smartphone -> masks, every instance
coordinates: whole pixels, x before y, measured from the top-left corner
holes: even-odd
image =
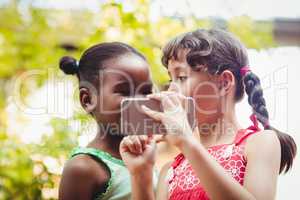
[[[166,134],[166,127],[161,123],[151,118],[145,114],[141,107],[143,105],[144,105],[153,110],[161,112],[164,111],[160,101],[154,99],[150,99],[146,97],[134,97],[130,98],[122,99],[121,106],[121,135],[135,135],[158,134]],[[194,99],[190,97],[187,97],[183,106],[187,112],[188,123],[193,130],[196,124],[195,117],[195,104]]]

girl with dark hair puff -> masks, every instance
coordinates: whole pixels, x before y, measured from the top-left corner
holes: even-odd
[[[74,149],[72,153],[71,158],[65,165],[63,172],[59,190],[59,200],[78,200],[97,199],[124,200],[130,199],[131,191],[130,178],[129,173],[122,160],[119,151],[119,145],[122,137],[119,131],[120,113],[120,104],[122,99],[134,95],[144,95],[152,93],[152,84],[149,65],[144,56],[132,47],[126,44],[118,42],[102,43],[91,47],[85,51],[78,62],[72,57],[67,56],[60,59],[60,69],[66,74],[76,75],[79,81],[79,94],[80,102],[85,111],[91,115],[96,121],[98,125],[98,131],[94,139],[85,147],[79,147]]]
[[[268,113],[260,81],[256,74],[250,69],[246,49],[232,34],[224,31],[211,29],[213,30],[198,30],[178,36],[172,40],[164,47],[162,61],[167,68],[171,77],[171,85],[168,92],[148,96],[163,102],[165,112],[156,112],[144,107],[145,113],[164,124],[169,132],[160,139],[178,148],[181,153],[171,162],[164,167],[161,172],[157,189],[156,199],[185,200],[240,200],[247,199],[270,200],[275,198],[278,174],[285,172],[291,169],[296,152],[296,145],[292,137],[279,131],[270,125]],[[134,199],[154,199],[151,175],[154,157],[143,155],[150,151],[154,155],[155,145],[145,146],[134,141],[140,140],[137,136],[127,136],[121,143],[120,148],[121,154],[131,174],[134,187],[132,193]],[[248,100],[253,112],[250,118],[254,124],[245,129],[241,127],[237,119],[241,117],[236,110],[236,103],[242,99],[245,92],[248,96]],[[182,106],[182,95],[195,98],[196,108],[197,129],[198,139],[194,136],[191,128],[188,124],[186,114]],[[146,151],[139,154],[139,149],[133,148],[134,145]],[[262,124],[263,130],[258,126],[258,122]],[[133,162],[138,159],[141,162]]]

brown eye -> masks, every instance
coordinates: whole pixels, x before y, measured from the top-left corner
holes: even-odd
[[[130,93],[129,89],[122,89],[124,90],[120,90],[119,93],[123,95],[121,96],[130,96]]]
[[[141,89],[140,87],[139,91],[136,92],[143,95],[151,94],[152,92],[153,85],[151,84],[148,84],[144,85]]]
[[[177,77],[177,81],[178,80],[182,82],[186,80],[188,78],[185,76],[181,76]]]
[[[144,89],[142,93],[145,95],[153,93],[152,92],[152,87],[146,87],[148,88]]]

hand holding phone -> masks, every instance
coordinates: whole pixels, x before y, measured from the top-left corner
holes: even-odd
[[[166,127],[160,122],[156,121],[145,114],[141,106],[144,105],[153,110],[161,112],[163,111],[163,108],[160,101],[159,101],[145,97],[141,97],[137,98],[131,97],[133,98],[128,98],[124,99],[121,103],[121,135],[135,135],[158,134],[166,134]],[[189,125],[193,129],[195,126],[195,104],[193,98],[189,97],[185,97],[186,99],[185,108]]]

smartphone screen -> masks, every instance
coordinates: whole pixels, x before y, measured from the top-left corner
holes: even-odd
[[[121,103],[121,135],[135,135],[158,134],[166,134],[166,129],[162,123],[156,121],[145,114],[140,106],[144,105],[148,107],[153,110],[162,112],[163,108],[160,102],[154,99],[150,99],[145,97],[141,97],[137,98],[131,97],[133,98],[128,98],[124,99]],[[186,108],[188,121],[191,128],[194,129],[195,125],[195,104],[193,98],[189,97],[186,97],[185,105],[182,105]]]

